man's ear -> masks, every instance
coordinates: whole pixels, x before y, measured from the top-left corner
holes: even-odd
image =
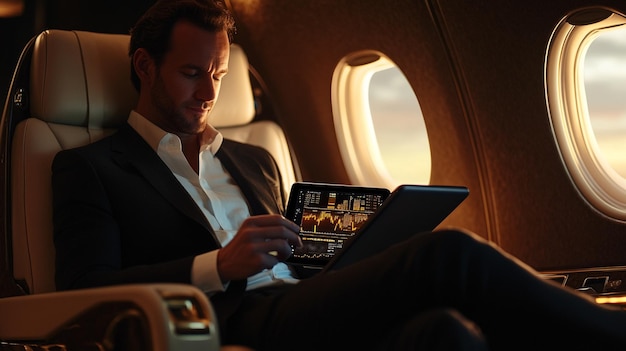
[[[143,84],[143,82],[151,84],[155,75],[155,66],[154,61],[151,55],[143,48],[138,48],[135,52],[132,57],[134,67],[138,77]]]

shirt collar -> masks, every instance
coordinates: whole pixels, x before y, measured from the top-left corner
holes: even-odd
[[[176,135],[166,132],[154,124],[136,111],[132,110],[129,115],[128,122],[147,143],[156,151],[157,151],[162,140],[167,136],[179,139]],[[200,151],[209,150],[214,156],[221,146],[223,141],[223,137],[222,134],[209,124],[201,136],[200,144]],[[212,136],[215,132],[215,136],[213,139]]]

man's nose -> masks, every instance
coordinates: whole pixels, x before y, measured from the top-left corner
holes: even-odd
[[[219,87],[218,82],[212,78],[210,74],[206,74],[199,82],[196,92],[196,98],[200,100],[207,101],[211,101],[216,98]]]

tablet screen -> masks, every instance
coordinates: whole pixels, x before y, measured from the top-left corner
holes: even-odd
[[[286,217],[300,226],[300,236],[304,247],[294,249],[293,254],[287,262],[323,266],[338,252],[342,249],[345,241],[353,235],[382,204],[391,192],[384,188],[354,186],[337,184],[300,182],[293,185],[291,190],[286,212]]]

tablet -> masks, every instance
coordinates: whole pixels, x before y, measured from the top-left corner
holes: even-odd
[[[308,277],[321,271],[329,271],[347,266],[384,250],[390,246],[401,242],[419,233],[435,229],[469,194],[468,188],[461,186],[416,185],[406,184],[400,185],[391,193],[386,188],[367,187],[322,183],[295,183],[292,187],[286,211],[286,217],[299,225],[303,247],[294,249],[291,257],[287,260],[301,277]]]

